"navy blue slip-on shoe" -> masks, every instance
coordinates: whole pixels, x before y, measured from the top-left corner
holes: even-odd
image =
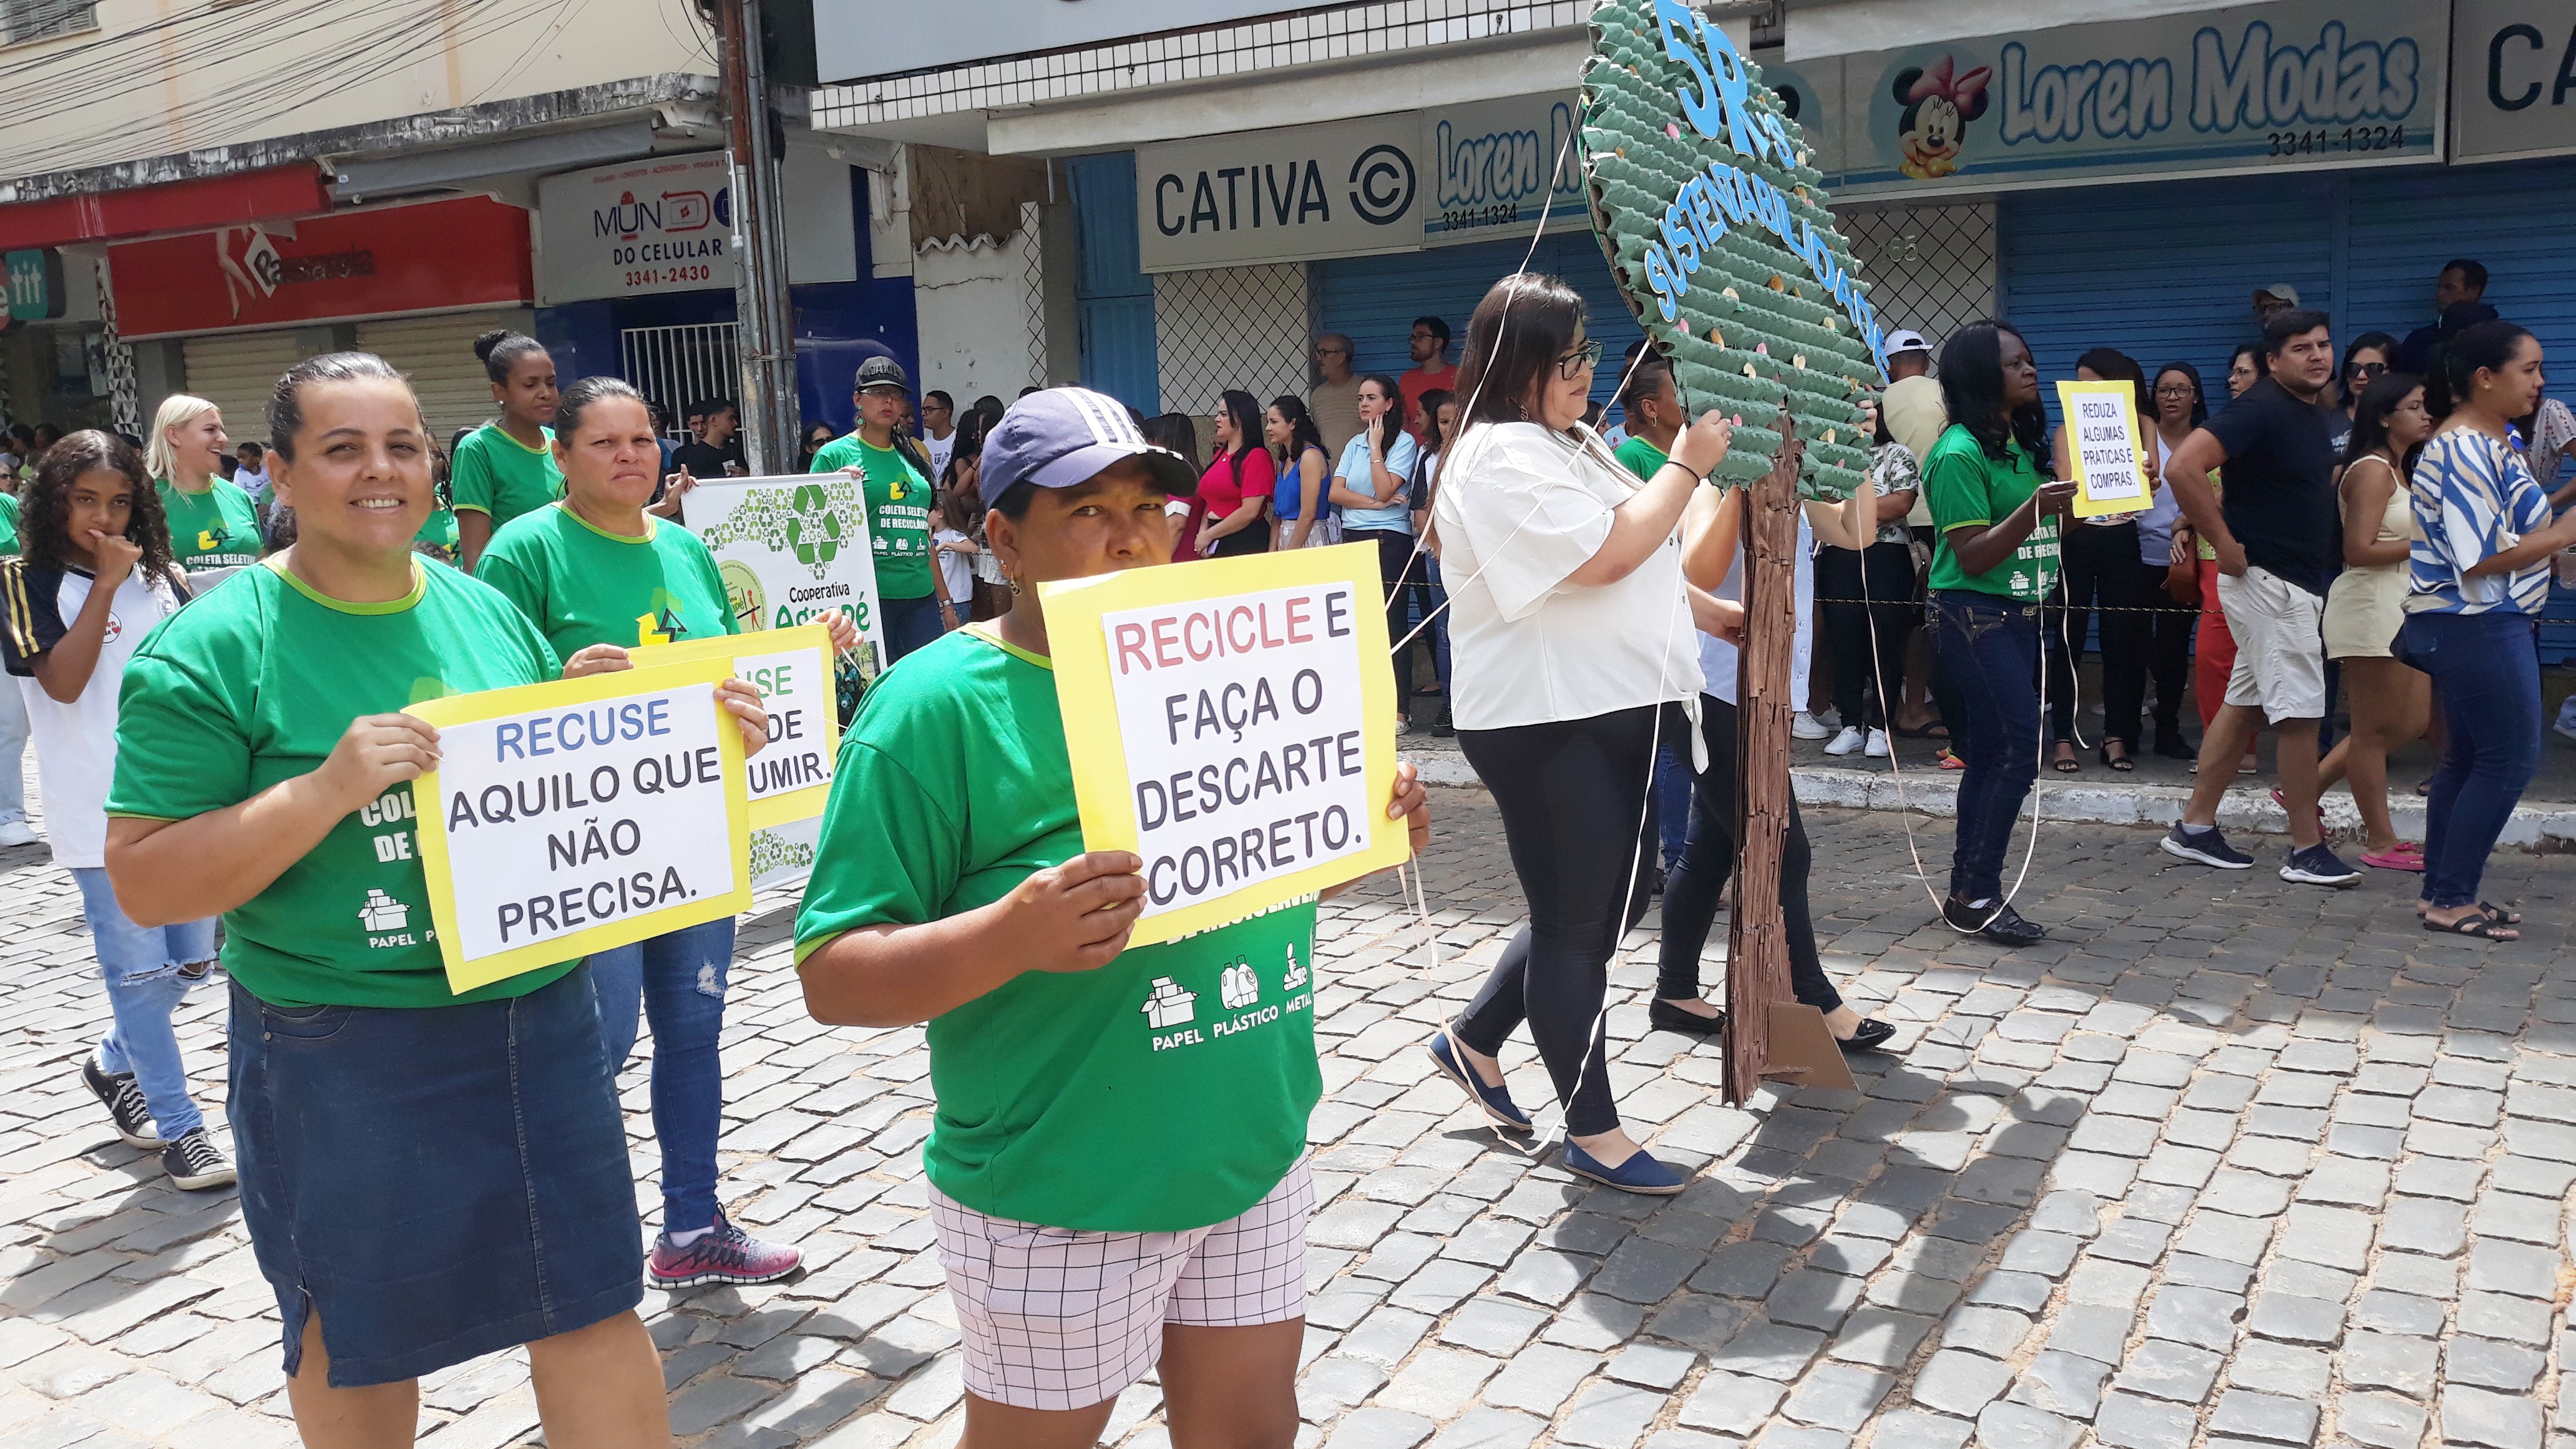
[[[1687,1178],[1641,1149],[1614,1169],[1606,1166],[1569,1140],[1564,1145],[1564,1167],[1574,1174],[1628,1192],[1650,1195],[1673,1195],[1682,1192],[1687,1184]]]
[[[1443,1074],[1467,1091],[1484,1112],[1506,1130],[1524,1132],[1531,1131],[1531,1119],[1513,1103],[1505,1086],[1486,1087],[1479,1081],[1453,1047],[1445,1027],[1426,1043],[1425,1049]]]

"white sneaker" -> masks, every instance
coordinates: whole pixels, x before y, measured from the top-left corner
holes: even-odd
[[[1805,711],[1799,711],[1794,715],[1791,733],[1794,738],[1805,740],[1824,740],[1832,736],[1834,732],[1832,728],[1818,720],[1815,716]]]
[[[1888,758],[1892,749],[1887,731],[1874,728],[1868,732],[1865,754],[1867,758]]]
[[[1863,748],[1866,738],[1860,728],[1845,726],[1825,747],[1825,752],[1831,756],[1846,756]]]
[[[31,845],[43,838],[23,820],[0,824],[0,847],[11,847]]]

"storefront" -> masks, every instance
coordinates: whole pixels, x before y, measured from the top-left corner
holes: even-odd
[[[99,309],[95,262],[50,247],[14,249],[6,254],[7,319],[0,322],[0,419],[29,426],[46,425],[60,431],[114,427],[112,385],[106,327]]]
[[[692,403],[735,396],[742,387],[737,345],[730,164],[721,150],[662,155],[542,178],[537,185],[540,256],[535,329],[565,377],[606,373],[621,376],[662,407],[677,433]],[[917,373],[917,343],[909,278],[876,279],[866,264],[868,173],[833,158],[805,133],[792,133],[782,170],[802,410],[807,420],[852,427],[849,383],[862,357],[887,354]]]
[[[493,412],[489,390],[471,343],[484,329],[531,326],[533,293],[527,213],[488,198],[473,197],[234,226],[107,247],[108,266],[121,334],[130,344],[176,343],[180,357],[170,390],[187,390],[217,403],[235,437],[261,435],[267,399],[280,373],[303,357],[343,347],[378,353],[411,378],[434,434],[480,425]]]

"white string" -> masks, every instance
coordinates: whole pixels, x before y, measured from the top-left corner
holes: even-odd
[[[2038,775],[2043,773],[2048,747],[2046,726],[2047,672],[2045,644],[2047,628],[2039,630],[2038,686],[2039,744],[2031,795],[2031,827],[2024,861],[2012,887],[2001,896],[1993,913],[1975,927],[1966,929],[1951,922],[1941,899],[1933,890],[1912,829],[1894,728],[1896,711],[1884,697],[1884,676],[1876,664],[1880,657],[1877,625],[1868,592],[1866,565],[1860,571],[1862,601],[1872,640],[1872,669],[1881,685],[1881,707],[1890,735],[1888,758],[1899,796],[1900,818],[1920,884],[1935,907],[1937,917],[1959,935],[1979,934],[2010,907],[2025,883],[2035,854],[2041,816],[2041,787]],[[2062,524],[2056,544],[2061,577],[2064,569]],[[1941,668],[1939,630],[1935,624],[1934,668]],[[1943,722],[1955,731],[1964,730],[1964,722]]]

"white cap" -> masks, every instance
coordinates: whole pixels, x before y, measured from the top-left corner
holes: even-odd
[[[2294,308],[2301,304],[2300,294],[2291,284],[2284,282],[2276,282],[2258,289],[2257,296],[2267,295]]]
[[[1902,353],[1919,351],[1930,352],[1931,344],[1917,331],[1901,329],[1885,335],[1882,350],[1882,358],[1891,358]]]

